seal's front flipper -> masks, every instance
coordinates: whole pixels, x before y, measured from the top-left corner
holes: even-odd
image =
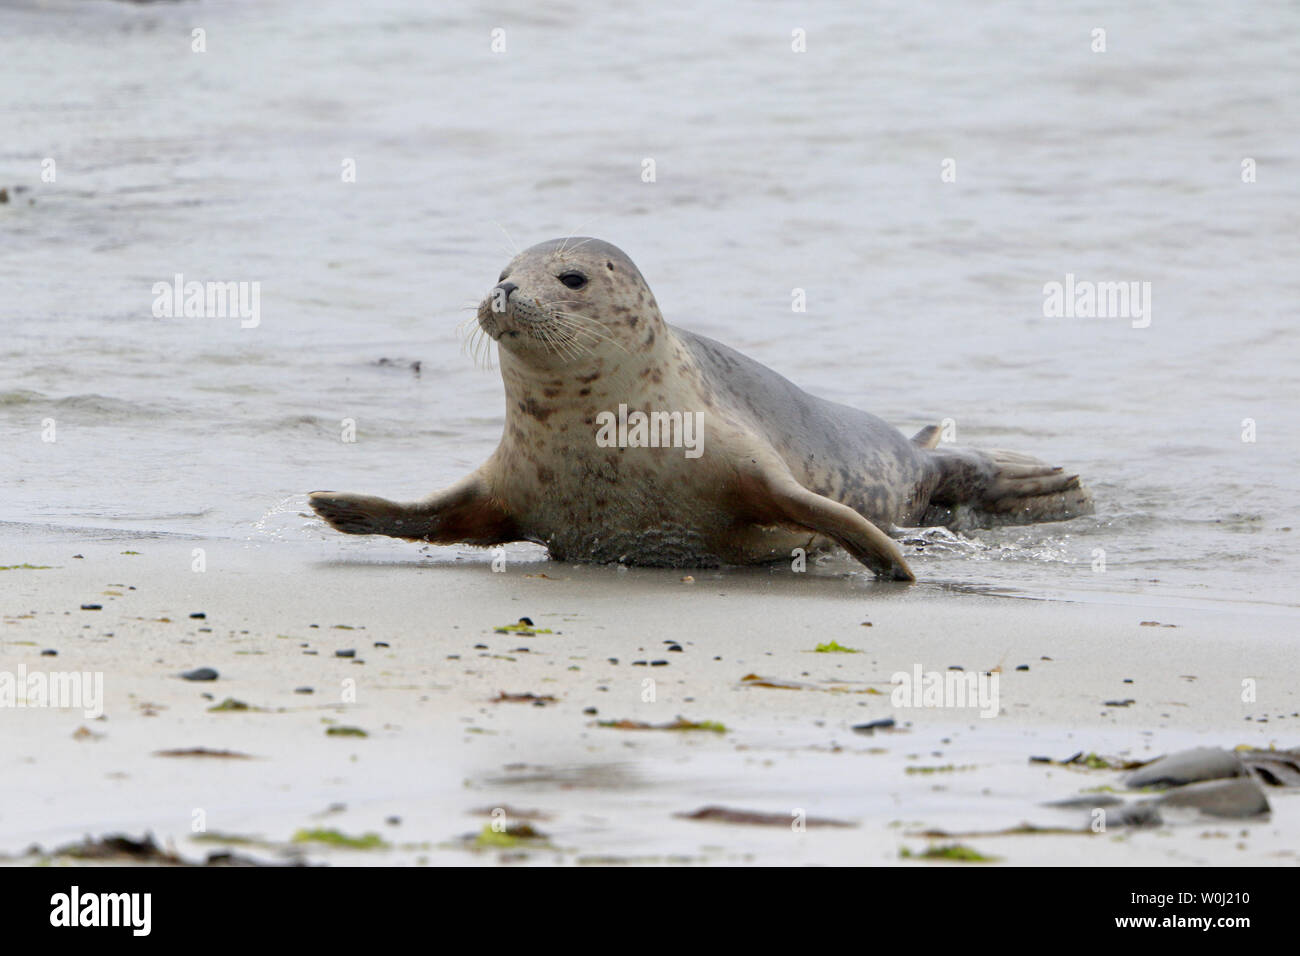
[[[378,497],[325,491],[317,491],[309,495],[309,504],[330,526],[344,533],[360,535],[376,534],[398,537],[419,537],[409,506]]]
[[[803,488],[788,474],[773,474],[760,471],[747,473],[741,479],[741,492],[746,508],[758,522],[804,528],[829,537],[881,577],[901,581],[916,581],[914,576],[896,543],[870,521],[852,508]]]
[[[487,546],[518,540],[514,522],[501,504],[490,496],[475,475],[457,484],[416,503],[400,503],[373,496],[322,491],[310,493],[308,501],[312,508],[335,529],[348,534],[375,534],[440,544],[464,544]]]

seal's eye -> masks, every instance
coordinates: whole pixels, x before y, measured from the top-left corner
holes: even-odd
[[[571,271],[561,274],[558,278],[566,287],[575,290],[580,289],[587,284],[587,278],[581,273],[575,271]]]

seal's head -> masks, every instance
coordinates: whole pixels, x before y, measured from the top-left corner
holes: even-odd
[[[597,239],[580,237],[547,241],[523,251],[504,268],[495,287],[478,307],[478,324],[507,353],[526,364],[539,367],[586,365],[617,354],[644,350],[666,335],[666,328],[651,291],[632,260],[617,247]]]

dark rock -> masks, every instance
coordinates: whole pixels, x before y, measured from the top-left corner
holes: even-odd
[[[1131,789],[1156,786],[1177,786],[1202,781],[1242,776],[1246,771],[1237,754],[1220,748],[1196,748],[1161,757],[1131,773],[1124,783]]]
[[[894,727],[896,722],[893,718],[884,718],[873,721],[853,726],[852,730],[856,733],[867,735],[872,735],[876,729],[889,729]]]
[[[1270,806],[1262,788],[1250,776],[1228,779],[1218,779],[1189,784],[1169,791],[1154,802],[1163,807],[1193,808],[1211,816],[1231,818],[1242,818],[1260,816],[1270,812]]]
[[[191,681],[213,681],[217,679],[219,675],[215,669],[208,667],[203,667],[185,672],[180,675],[183,679]]]

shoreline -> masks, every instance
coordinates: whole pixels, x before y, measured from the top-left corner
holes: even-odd
[[[1172,607],[1121,594],[1111,603],[981,594],[940,584],[878,585],[826,572],[804,576],[728,571],[651,571],[520,561],[496,575],[487,560],[431,561],[398,544],[374,548],[113,536],[95,540],[0,536],[0,563],[53,567],[4,571],[0,670],[103,672],[105,719],[88,721],[79,710],[9,709],[4,769],[16,784],[0,806],[0,853],[19,866],[40,859],[22,854],[119,832],[140,839],[147,831],[191,861],[223,846],[257,859],[363,864],[604,863],[903,863],[935,842],[925,832],[976,834],[955,841],[1009,864],[1294,864],[1300,809],[1295,793],[1270,787],[1271,815],[1258,821],[1199,819],[1145,831],[989,835],[1025,824],[1070,828],[1079,821],[1042,804],[1121,784],[1120,772],[1031,763],[1031,756],[1062,760],[1079,751],[1139,761],[1198,745],[1288,748],[1300,744],[1300,693],[1290,608]],[[999,671],[1000,715],[891,705],[891,674],[915,668]],[[493,808],[544,813],[530,824],[545,838],[481,846],[459,838],[481,834]],[[823,829],[685,819],[706,806],[851,823]],[[376,836],[389,847],[369,850],[292,839],[309,830]],[[725,728],[684,731],[618,729],[599,721],[671,724],[679,717]],[[254,838],[252,842],[194,841],[196,812],[208,834]],[[155,754],[193,748],[241,753],[251,758]],[[216,681],[186,681],[176,675],[204,666],[219,671]],[[853,726],[893,717],[896,729],[860,734]],[[1258,704],[1240,701],[1245,678],[1257,680]],[[802,688],[745,685],[750,673]],[[207,571],[191,572],[193,548],[204,548]],[[862,653],[816,653],[829,641]],[[527,617],[534,628],[497,632]],[[365,737],[327,733],[355,726]]]

